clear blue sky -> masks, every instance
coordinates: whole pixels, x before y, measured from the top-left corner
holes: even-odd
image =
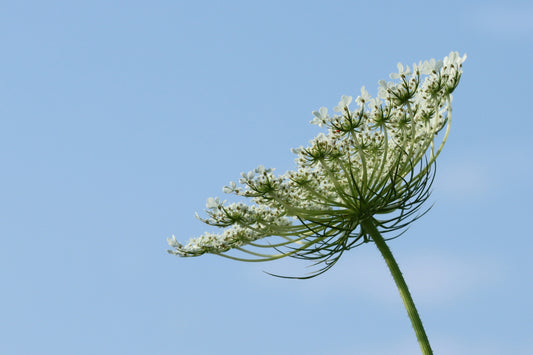
[[[532,117],[533,7],[530,2],[450,1],[442,2],[348,1],[4,1],[0,6],[0,283],[0,354],[380,354],[418,354],[418,344],[387,268],[373,244],[352,250],[330,272],[309,281],[279,280],[261,272],[300,273],[304,265],[287,260],[264,264],[239,263],[211,255],[181,260],[166,253],[166,238],[174,234],[181,241],[202,234],[206,227],[193,216],[203,211],[207,197],[223,196],[221,187],[260,164],[283,171],[294,167],[290,148],[305,144],[321,130],[308,123],[319,106],[334,107],[342,94],[357,96],[362,84],[375,96],[378,82],[396,69],[396,64],[443,57],[453,50],[468,54],[462,82],[454,94],[454,115],[451,135],[439,161],[431,200],[436,206],[403,236],[390,243],[414,296],[436,354],[533,354],[533,312],[531,208],[533,171]]]

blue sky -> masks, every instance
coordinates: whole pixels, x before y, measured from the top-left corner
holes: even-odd
[[[375,96],[378,81],[394,71],[398,61],[408,64],[431,58],[442,58],[453,49],[468,55],[461,84],[454,94],[454,119],[448,143],[439,159],[432,197],[433,209],[390,245],[410,287],[436,354],[533,354],[533,312],[531,207],[533,167],[532,120],[530,111],[533,52],[533,6],[527,2],[450,1],[446,2],[332,1],[227,1],[4,1],[0,6],[0,73],[0,237],[3,245],[0,251],[0,354],[417,354],[419,347],[388,270],[373,244],[354,249],[324,276],[306,281],[280,280],[261,272],[301,273],[304,265],[288,260],[262,264],[239,263],[214,256],[180,259],[167,254],[166,238],[174,233],[181,241],[202,234],[205,228],[193,215],[203,211],[207,197],[222,195],[221,187],[262,163],[281,172],[294,167],[290,148],[305,144],[321,130],[308,123],[319,106],[334,107],[342,94],[357,96],[363,84]]]

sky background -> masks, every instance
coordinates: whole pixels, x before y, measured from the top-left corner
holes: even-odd
[[[403,236],[389,243],[412,291],[435,354],[533,354],[533,236],[530,229],[533,169],[532,154],[533,5],[526,1],[404,1],[0,1],[0,354],[333,354],[406,355],[419,353],[418,343],[391,277],[375,246],[368,244],[346,253],[336,267],[320,277],[305,281],[275,279],[262,271],[302,275],[306,264],[288,260],[259,264],[241,263],[210,255],[185,260],[167,254],[166,238],[173,234],[181,241],[203,234],[205,227],[193,215],[204,210],[207,197],[222,196],[221,187],[261,164],[283,172],[294,167],[290,148],[304,145],[321,130],[309,124],[312,111],[326,105],[331,111],[343,94],[357,96],[363,84],[374,97],[379,79],[387,79],[399,61],[408,64],[432,58],[441,59],[453,50],[468,54],[460,87],[454,92],[452,131],[438,164],[431,202],[436,205]]]

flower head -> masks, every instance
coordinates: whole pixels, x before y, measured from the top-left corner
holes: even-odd
[[[358,108],[350,110],[351,96],[343,96],[334,111],[338,113],[330,117],[325,106],[313,112],[314,119],[310,122],[327,128],[327,133],[321,133],[306,146],[295,149],[297,169],[278,175],[262,166],[248,173],[242,173],[239,188],[233,182],[223,188],[224,192],[251,199],[252,204],[236,203],[229,204],[217,198],[209,198],[207,202],[207,218],[201,220],[208,225],[224,228],[221,234],[207,233],[182,245],[173,238],[169,240],[171,254],[182,256],[194,256],[210,253],[244,261],[267,261],[289,256],[312,261],[314,265],[323,265],[308,277],[315,276],[329,269],[346,250],[370,241],[368,232],[364,227],[370,220],[381,233],[393,233],[393,237],[401,234],[410,223],[422,214],[421,206],[429,196],[434,173],[434,164],[443,147],[449,132],[451,120],[451,94],[458,85],[466,55],[460,58],[457,52],[453,52],[442,61],[432,60],[413,65],[413,70],[398,63],[398,72],[389,76],[398,82],[379,81],[378,98],[372,98],[364,87],[356,100]],[[248,257],[239,256],[239,252]]]

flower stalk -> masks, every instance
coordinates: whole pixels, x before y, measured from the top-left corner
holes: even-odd
[[[362,224],[363,229],[368,233],[382,255],[387,265],[399,291],[401,297],[405,308],[408,314],[423,355],[432,355],[433,353],[427,336],[420,317],[401,271],[390,249],[376,227],[377,221],[370,220],[368,221],[363,221]]]

